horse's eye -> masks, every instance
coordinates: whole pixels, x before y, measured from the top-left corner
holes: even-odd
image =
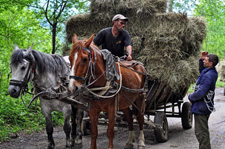
[[[87,62],[87,58],[83,58],[83,62],[86,63]]]
[[[25,66],[22,66],[21,69],[22,70],[24,71],[26,68]]]

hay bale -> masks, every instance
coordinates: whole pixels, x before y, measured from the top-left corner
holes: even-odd
[[[189,19],[185,14],[177,13],[165,13],[161,14],[155,14],[153,18],[151,18],[151,23],[149,23],[147,27],[144,28],[142,32],[143,32],[142,38],[145,38],[144,47],[148,47],[148,51],[149,50],[159,53],[159,55],[161,55],[165,58],[171,59],[175,61],[180,60],[184,60],[190,57],[191,56],[196,55],[196,53],[200,52],[202,42],[206,35],[206,25],[203,19],[201,18],[193,18]],[[143,53],[139,52],[139,54],[137,57],[141,56]]]
[[[132,52],[132,58],[135,59],[136,59],[140,52],[143,48],[143,39],[141,37],[137,36],[131,36],[132,48],[133,49]]]
[[[145,14],[151,15],[154,13],[166,12],[167,6],[167,0],[91,0],[91,5],[90,9],[92,14],[97,14],[101,13],[105,14],[106,12],[109,14],[115,15],[115,13],[122,13],[128,15],[132,15],[130,16],[139,14],[140,15],[142,14],[147,15]]]
[[[66,32],[67,36],[66,38],[68,42],[71,42],[71,40],[73,33],[75,33],[79,36],[90,36],[91,34],[95,34],[97,33],[103,28],[107,27],[112,26],[112,19],[115,14],[120,13],[124,15],[129,18],[129,21],[126,27],[126,28],[130,33],[133,36],[141,36],[143,33],[142,29],[146,27],[146,24],[152,23],[148,21],[155,14],[153,13],[166,12],[167,5],[167,1],[165,0],[112,0],[114,1],[108,0],[92,0],[91,3],[90,9],[90,13],[88,14],[84,14],[72,16],[66,23]]]
[[[195,83],[196,80],[199,74],[198,69],[198,64],[199,54],[192,56],[185,60],[174,60],[169,58],[165,58],[165,55],[161,55],[159,51],[149,50],[147,46],[141,53],[142,56],[138,57],[138,60],[142,62],[144,65],[152,81],[153,80],[158,80],[164,82],[165,82],[171,87],[173,92],[175,92],[179,93],[179,91],[185,87],[189,88],[190,84]]]

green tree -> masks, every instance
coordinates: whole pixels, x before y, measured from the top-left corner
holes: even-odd
[[[224,47],[225,39],[225,25],[224,27],[225,21],[225,5],[224,0],[200,0],[199,3],[199,4],[195,10],[195,15],[197,15],[201,16],[205,18],[207,22],[207,36],[203,44],[203,50],[206,50],[210,52],[208,53],[212,53],[216,54],[222,59],[224,58],[225,46]]]
[[[196,6],[198,2],[199,1],[193,0],[169,0],[168,3],[168,11],[171,12],[180,12],[184,13],[183,12],[191,14],[194,9]]]
[[[8,74],[10,71],[9,63],[11,54],[14,48],[14,44],[18,44],[20,48],[26,49],[26,48],[30,47],[33,42],[34,46],[33,48],[43,52],[50,53],[51,51],[51,43],[49,39],[51,38],[51,34],[48,29],[40,25],[40,17],[35,13],[31,10],[27,9],[27,6],[19,5],[13,5],[9,2],[7,3],[1,3],[0,8],[0,55],[0,142],[6,138],[12,133],[16,133],[18,131],[27,127],[37,126],[44,121],[41,112],[36,113],[28,111],[31,109],[25,108],[20,99],[15,99],[11,98],[8,94],[8,85],[9,83]],[[29,100],[29,98],[25,98],[25,100]],[[32,128],[36,129],[35,127]]]
[[[45,0],[47,1],[43,4],[44,3],[39,3],[36,7],[36,8],[40,8],[40,10],[39,12],[44,15],[46,19],[43,22],[44,25],[47,22],[50,26],[50,27],[52,34],[52,53],[53,55],[56,51],[56,41],[57,33],[61,32],[64,29],[62,28],[64,23],[70,16],[75,14],[77,12],[83,12],[87,11],[87,4],[88,0],[63,0],[65,1],[57,0]]]

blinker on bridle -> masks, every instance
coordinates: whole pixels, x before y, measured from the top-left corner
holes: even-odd
[[[94,56],[92,51],[90,51],[92,50],[85,47],[82,49],[86,51],[89,53],[89,60],[90,58],[88,69],[86,74],[85,77],[77,76],[69,76],[69,79],[79,80],[86,81],[88,78],[88,74],[91,68],[93,67],[92,64],[94,65]]]

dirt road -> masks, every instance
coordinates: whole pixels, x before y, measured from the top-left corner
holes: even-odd
[[[154,135],[154,131],[151,129],[144,129],[145,137],[146,149],[198,149],[198,143],[195,137],[193,128],[185,131],[182,127],[180,118],[168,118],[169,128],[169,140],[164,143],[157,143]],[[225,97],[223,94],[223,88],[216,88],[215,104],[216,112],[212,113],[209,120],[209,125],[211,140],[212,149],[224,149],[225,147]],[[47,146],[47,137],[45,131],[41,132],[27,135],[21,133],[18,138],[9,140],[9,141],[0,144],[0,149],[45,149]],[[127,128],[117,127],[115,128],[114,149],[123,149],[124,146],[127,139]],[[65,135],[61,126],[54,129],[54,137],[56,145],[56,149],[61,149],[65,148]],[[99,126],[99,136],[97,141],[98,149],[108,149],[108,140],[106,134],[107,126]],[[90,139],[91,141],[90,135],[83,137],[83,141],[82,145],[78,145],[73,147],[73,149],[86,149],[90,148]],[[135,145],[134,149],[138,148]],[[187,101],[186,97],[184,100]]]

